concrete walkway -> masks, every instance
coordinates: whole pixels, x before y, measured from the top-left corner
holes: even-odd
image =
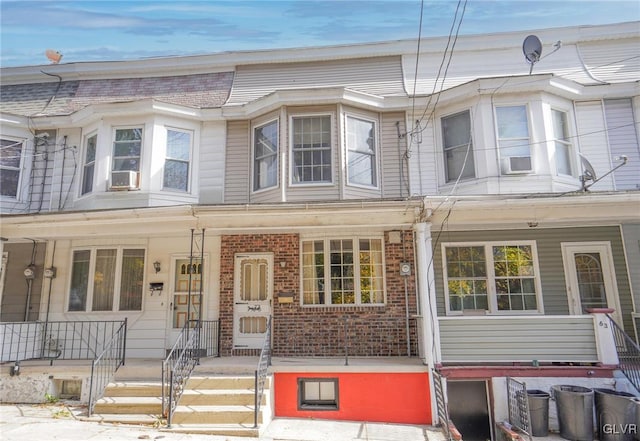
[[[155,440],[172,441],[255,441],[255,438],[185,434],[166,432],[153,427],[121,425],[82,421],[76,418],[77,409],[62,403],[41,405],[21,404],[0,404],[0,441],[25,441],[29,440],[48,441],[53,440],[76,441]],[[444,441],[445,439],[439,429],[425,426],[299,419],[275,419],[268,425],[260,439],[264,441]]]

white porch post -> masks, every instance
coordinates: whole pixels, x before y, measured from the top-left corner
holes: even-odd
[[[590,310],[592,316],[594,321],[594,326],[596,345],[598,356],[598,360],[605,365],[619,365],[619,360],[616,348],[615,339],[613,333],[615,331],[611,328],[611,324],[607,313],[611,314],[614,310],[601,309],[603,310]]]
[[[440,338],[439,333],[439,325],[437,317],[436,297],[435,290],[435,280],[433,264],[433,255],[431,233],[431,223],[423,223],[415,224],[416,237],[417,259],[416,272],[418,280],[418,293],[420,305],[420,313],[422,317],[421,338],[425,361],[429,368],[433,370],[434,365],[441,362]]]

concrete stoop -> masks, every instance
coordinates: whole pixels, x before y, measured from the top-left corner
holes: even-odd
[[[161,386],[160,382],[136,381],[115,382],[108,385],[102,398],[96,402],[93,416],[89,419],[112,423],[152,425],[163,431],[185,433],[232,436],[259,437],[260,429],[254,426],[254,376],[207,375],[191,377],[186,384],[185,389],[173,414],[171,427],[166,427],[166,422],[162,417],[162,409]],[[267,381],[258,419],[258,427],[264,427],[270,418],[265,418],[270,412],[268,396],[269,381]]]

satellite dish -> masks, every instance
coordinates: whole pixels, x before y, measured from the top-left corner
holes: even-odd
[[[586,184],[587,181],[593,181],[592,186],[597,179],[595,170],[587,158],[579,152],[579,156],[583,171],[581,177],[580,175],[580,180],[582,184],[582,190],[586,191],[590,185],[588,187]]]
[[[63,56],[60,52],[52,49],[47,49],[45,52],[46,57],[53,63],[51,64],[58,64],[62,58]]]
[[[537,36],[533,35],[528,35],[525,39],[523,43],[523,52],[527,61],[531,64],[531,66],[529,74],[531,74],[534,64],[539,61],[542,53],[542,44],[540,40]]]

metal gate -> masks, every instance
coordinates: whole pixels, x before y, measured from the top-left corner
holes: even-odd
[[[432,369],[432,372],[438,419],[447,440],[452,441],[449,424],[450,420],[449,421],[448,405],[446,391],[446,378],[442,376],[438,371]]]
[[[509,418],[510,424],[524,433],[531,439],[531,426],[529,418],[529,406],[526,385],[524,382],[520,382],[510,377],[506,377],[507,385]]]

